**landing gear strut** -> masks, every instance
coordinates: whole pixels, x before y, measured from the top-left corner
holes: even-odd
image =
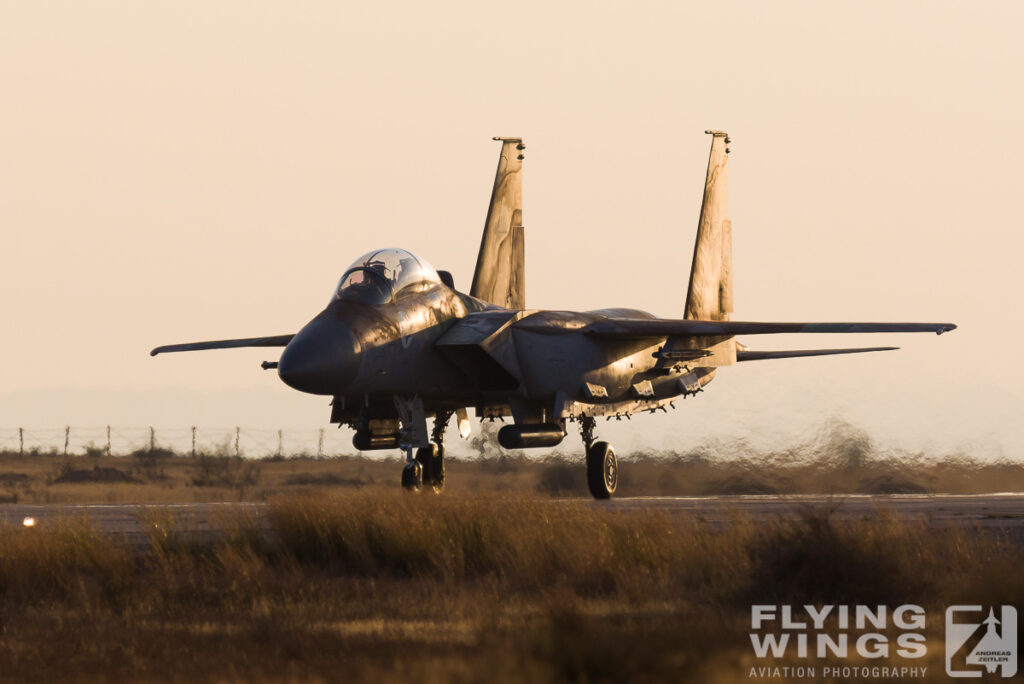
[[[402,474],[402,488],[413,491],[418,490],[422,487],[439,494],[444,490],[445,480],[444,447],[443,443],[445,430],[450,419],[454,412],[450,410],[442,410],[437,412],[431,437],[434,444],[416,449],[413,457],[411,448],[407,453],[407,463]]]
[[[401,482],[403,489],[410,491],[418,491],[421,487],[423,480],[423,469],[422,464],[417,458],[413,456],[413,449],[409,447],[406,451],[406,464],[402,471]]]
[[[617,488],[618,470],[617,459],[613,448],[607,442],[601,441],[595,442],[593,433],[596,420],[592,417],[583,416],[581,420],[581,434],[585,447],[588,489],[595,499],[610,499]]]

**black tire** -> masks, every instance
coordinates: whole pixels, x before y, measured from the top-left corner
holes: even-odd
[[[423,475],[423,469],[422,464],[415,460],[403,467],[401,480],[402,488],[407,491],[417,491],[421,488]]]
[[[422,464],[422,484],[436,493],[440,493],[444,490],[445,478],[444,451],[443,446],[432,445],[427,447],[422,447],[417,450],[416,461]]]
[[[606,442],[600,441],[593,444],[588,451],[586,459],[587,463],[587,479],[589,491],[594,498],[604,500],[612,497],[617,487],[618,473],[617,459],[613,448]]]

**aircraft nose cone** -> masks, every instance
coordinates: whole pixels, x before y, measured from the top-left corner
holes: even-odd
[[[329,315],[321,315],[306,325],[286,346],[279,360],[278,371],[280,379],[292,388],[307,393],[329,395],[342,393],[356,376],[359,364],[356,339],[351,330],[346,324]]]

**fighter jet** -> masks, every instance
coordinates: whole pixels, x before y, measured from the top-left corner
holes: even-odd
[[[664,409],[677,399],[701,393],[721,368],[749,361],[891,350],[896,347],[752,351],[735,337],[782,333],[848,333],[947,332],[957,327],[949,323],[814,323],[733,321],[732,225],[728,214],[728,134],[709,130],[712,139],[683,318],[661,318],[637,309],[611,308],[582,312],[528,309],[525,296],[525,255],[521,184],[525,145],[520,138],[499,138],[501,150],[470,293],[458,291],[450,273],[436,270],[424,259],[400,248],[379,249],[359,257],[344,271],[325,308],[296,334],[159,346],[150,354],[241,347],[284,347],[278,362],[263,362],[263,368],[276,368],[282,382],[299,391],[332,397],[330,422],[354,429],[353,444],[357,450],[402,449],[407,457],[400,481],[405,489],[441,491],[445,481],[445,431],[454,415],[464,438],[469,432],[468,407],[482,420],[511,419],[496,435],[504,449],[551,448],[563,441],[570,423],[577,424],[583,441],[588,487],[594,497],[605,500],[615,494],[620,474],[613,446],[595,438],[596,419]]]

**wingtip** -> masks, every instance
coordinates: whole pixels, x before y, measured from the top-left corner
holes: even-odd
[[[940,327],[936,330],[936,334],[939,335],[957,329],[957,325],[950,323],[945,323],[940,325]]]

